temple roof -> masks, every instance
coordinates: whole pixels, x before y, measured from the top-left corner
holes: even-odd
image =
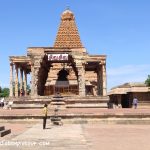
[[[147,87],[145,83],[139,82],[129,82],[131,83],[126,83],[112,88],[108,93],[108,95],[119,94],[126,94],[130,92],[149,92],[150,91],[150,87]]]
[[[113,87],[112,89],[121,88],[125,88],[138,87],[146,87],[146,84],[142,82],[130,82],[128,83],[124,83],[124,84]]]
[[[83,46],[81,42],[77,27],[75,22],[75,18],[73,12],[67,9],[67,10],[64,11],[61,16],[61,21],[58,31],[54,45],[55,48],[83,48]]]

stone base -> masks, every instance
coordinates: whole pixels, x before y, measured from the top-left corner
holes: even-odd
[[[61,122],[61,117],[55,116],[53,117],[51,117],[51,122],[55,125],[63,125],[62,120]]]
[[[57,105],[50,105],[50,109],[55,110],[55,109],[62,110],[66,109],[66,105],[59,105],[55,104]]]
[[[6,127],[2,126],[0,128],[0,137],[2,137],[6,135],[11,133],[11,130],[10,129],[6,129],[4,128]]]
[[[58,97],[50,97],[44,96],[40,96],[35,99],[33,99],[30,97],[26,97],[12,98],[6,99],[7,102],[12,101],[13,101],[13,103],[11,107],[13,109],[42,109],[44,106],[44,104],[48,104],[50,108],[54,109],[58,107],[58,109],[79,108],[79,109],[82,108],[107,108],[107,103],[109,100],[110,99],[106,96],[88,96],[84,97],[76,96]]]
[[[67,104],[63,101],[57,102],[58,101],[53,101],[49,104],[54,105],[60,105],[58,106],[62,105],[64,105]]]
[[[66,102],[64,98],[62,97],[56,97],[52,98],[52,100],[50,104],[50,108],[56,109],[60,110],[59,109],[63,110],[61,109],[66,109]]]

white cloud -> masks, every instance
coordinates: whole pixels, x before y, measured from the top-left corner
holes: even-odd
[[[108,68],[107,71],[107,80],[108,90],[113,87],[127,82],[144,82],[146,79],[148,75],[149,73],[150,75],[150,64],[146,64],[144,65],[127,65],[116,68]]]

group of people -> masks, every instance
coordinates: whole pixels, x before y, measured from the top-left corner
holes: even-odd
[[[7,109],[11,109],[13,104],[13,101],[7,101],[4,97],[0,99],[0,108]]]

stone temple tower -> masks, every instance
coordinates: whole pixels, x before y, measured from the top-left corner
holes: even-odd
[[[69,10],[65,10],[62,14],[61,17],[61,21],[58,31],[54,45],[55,48],[83,48],[83,46],[81,42],[77,27],[75,22],[75,18],[73,13]]]

